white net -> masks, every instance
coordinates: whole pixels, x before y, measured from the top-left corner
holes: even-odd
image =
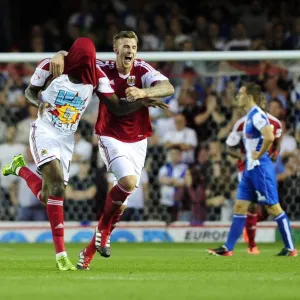
[[[279,158],[276,164],[280,201],[292,220],[300,220],[299,210],[300,198],[300,65],[296,59],[298,54],[294,52],[271,53],[259,52],[262,56],[256,57],[249,52],[202,53],[196,57],[197,53],[143,53],[141,57],[149,60],[164,74],[169,77],[176,89],[175,95],[164,100],[170,104],[170,112],[150,109],[154,134],[150,139],[144,174],[140,187],[129,202],[129,206],[122,220],[159,220],[170,221],[183,220],[199,222],[220,220],[230,221],[237,183],[238,169],[235,161],[226,154],[225,141],[234,123],[242,114],[235,106],[235,97],[238,89],[244,82],[255,81],[262,86],[268,102],[268,111],[283,122],[283,136]],[[97,111],[97,101],[88,108],[81,122],[71,170],[71,179],[66,194],[65,210],[66,220],[83,221],[96,220],[101,213],[108,187],[107,175],[97,149],[97,141],[93,133],[93,128]],[[32,63],[4,63],[10,58],[4,55],[0,56],[1,65],[0,80],[0,164],[5,164],[15,152],[24,151],[28,161],[31,161],[27,146],[28,142],[29,125],[37,112],[25,103],[24,92],[31,74],[39,57],[35,56],[25,58],[19,54],[20,60],[28,60]],[[185,181],[185,188],[165,191],[159,180],[159,174],[169,158],[167,149],[170,142],[167,137],[173,134],[182,119],[191,131],[176,142],[190,146],[184,155],[184,161],[188,166],[188,172],[179,174]],[[36,199],[24,192],[27,188],[14,178],[9,181],[1,175],[0,208],[0,220],[21,220],[27,209],[43,211]],[[93,191],[83,198],[81,191]],[[102,58],[113,58],[106,54],[98,54]],[[192,196],[189,187],[195,192]],[[46,217],[41,213],[40,218]]]

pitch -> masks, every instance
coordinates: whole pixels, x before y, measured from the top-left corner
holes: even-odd
[[[53,250],[50,244],[1,244],[0,271],[0,299],[7,300],[21,299],[26,300],[38,299],[43,300],[91,300],[95,299],[118,300],[157,300],[212,299],[233,300],[262,299],[266,300],[287,299],[295,300],[299,298],[299,284],[300,280],[299,257],[277,257],[273,256],[281,249],[282,244],[260,244],[261,255],[247,255],[245,245],[239,244],[236,249],[234,257],[218,257],[208,256],[205,252],[205,248],[216,245],[203,244],[113,244],[111,258],[107,259],[95,256],[90,271],[58,272],[53,262]],[[69,256],[74,264],[77,260],[77,255],[83,245],[70,243],[67,247]]]

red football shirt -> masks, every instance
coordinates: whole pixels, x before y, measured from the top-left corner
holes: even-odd
[[[146,138],[152,135],[152,128],[148,108],[144,107],[137,111],[124,116],[115,116],[108,110],[105,104],[100,101],[98,117],[95,127],[96,134],[103,136],[109,136],[124,142],[136,142]],[[99,60],[96,61],[97,67],[104,71],[110,81],[110,84],[121,101],[131,101],[126,96],[125,91],[128,87],[147,88],[160,81],[167,80],[169,79],[163,75],[143,60],[135,59],[131,71],[127,75],[119,74],[115,61],[108,61],[104,62]]]
[[[228,137],[226,141],[226,145],[234,147],[235,146],[239,146],[242,153],[246,153],[245,152],[244,146],[242,141],[243,133],[244,121],[245,123],[246,116],[243,116],[243,117],[236,121],[231,132]],[[277,139],[281,137],[282,131],[282,126],[280,121],[275,117],[268,113],[266,113],[267,116],[270,122],[274,127],[274,131],[275,139]],[[245,161],[238,159],[237,164],[239,172],[241,172],[245,170]],[[268,153],[272,153],[274,150],[272,146]]]

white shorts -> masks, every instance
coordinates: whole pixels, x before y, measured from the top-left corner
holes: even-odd
[[[132,143],[126,143],[118,140],[111,137],[103,136],[98,136],[99,147],[99,151],[102,158],[107,168],[107,171],[114,174],[115,179],[118,181],[123,177],[131,175],[137,175],[137,188],[139,182],[143,167],[144,167],[147,150],[147,139]]]
[[[53,160],[58,159],[60,162],[63,173],[64,179],[64,183],[67,184],[69,179],[69,170],[72,159],[74,148],[74,134],[63,135],[59,130],[44,125],[37,121],[31,124],[29,141],[30,143],[30,149],[35,162],[38,168],[44,164]]]

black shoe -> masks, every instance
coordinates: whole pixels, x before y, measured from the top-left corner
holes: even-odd
[[[210,255],[221,256],[231,256],[233,255],[233,251],[228,251],[226,247],[225,246],[221,246],[221,247],[213,249],[207,249],[207,251]]]
[[[296,249],[292,250],[288,250],[290,249],[283,248],[277,255],[278,256],[298,256],[298,253]]]

